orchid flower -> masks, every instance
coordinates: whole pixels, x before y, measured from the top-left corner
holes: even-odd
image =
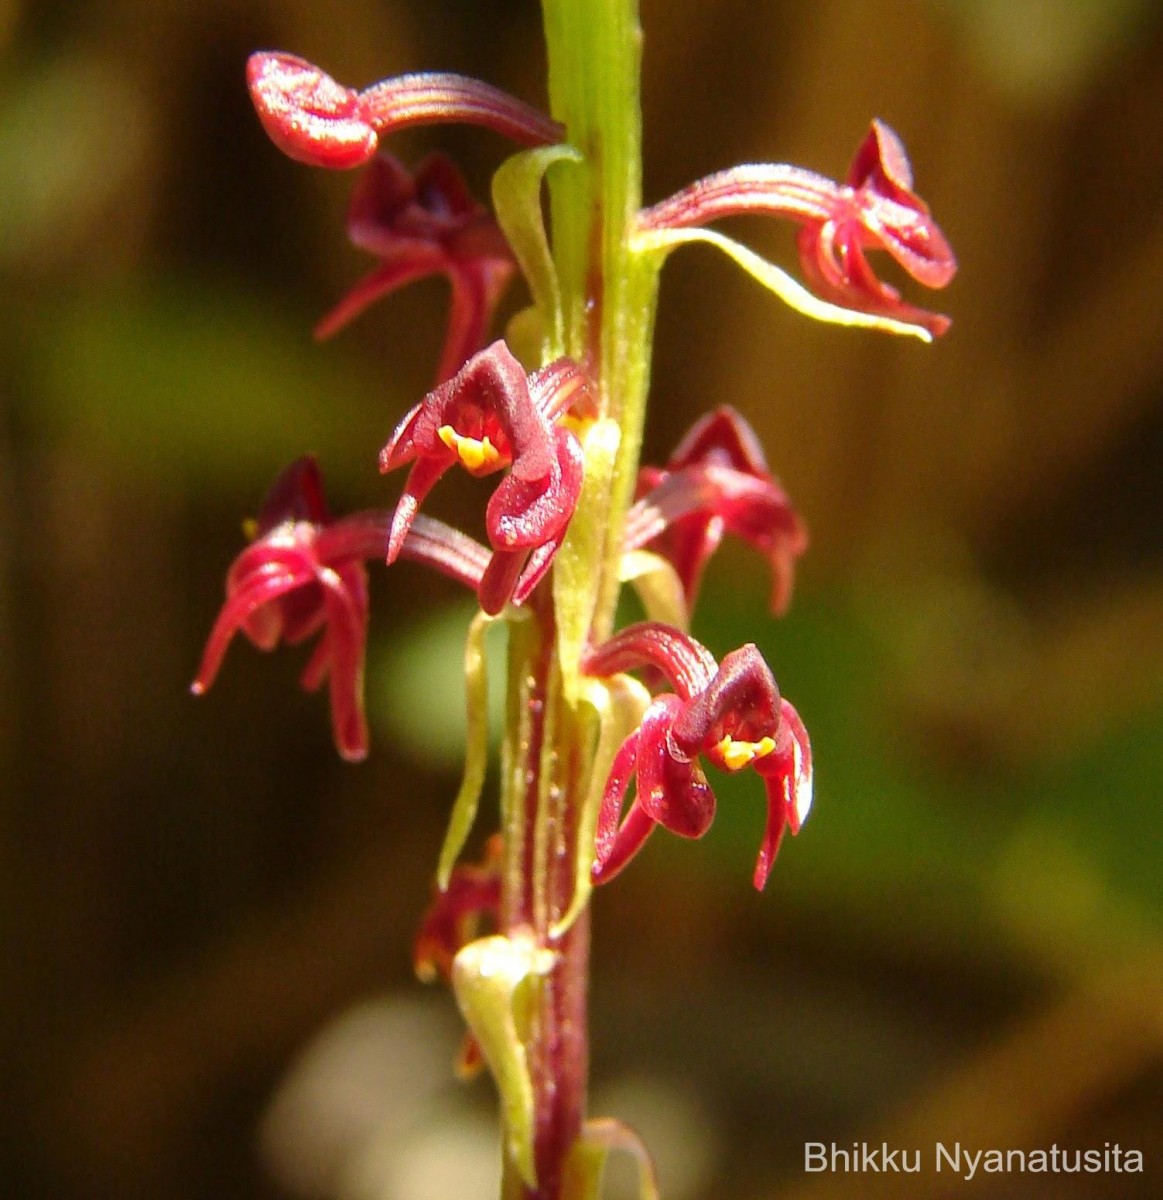
[[[728,532],[754,545],[768,559],[772,574],[771,611],[780,616],[790,603],[796,560],[807,549],[808,532],[776,478],[771,474],[755,432],[736,409],[723,405],[700,419],[684,436],[663,469],[644,467],[639,474],[639,499],[627,514],[623,545],[626,552],[652,545],[674,567],[682,586],[688,610],[693,608],[704,566]]]
[[[536,109],[481,81],[448,73],[416,73],[388,79],[360,91],[344,86],[309,61],[284,52],[258,51],[248,59],[247,78],[252,101],[269,137],[287,156],[310,165],[346,170],[363,165],[375,154],[382,135],[420,124],[465,123],[488,127],[524,145],[552,144],[564,140],[561,126]]]
[[[318,633],[321,637],[302,674],[302,686],[311,692],[328,680],[334,740],[341,757],[356,762],[366,757],[369,737],[362,694],[368,622],[368,590],[365,560],[381,560],[387,535],[388,513],[363,511],[333,521],[325,502],[320,472],[314,458],[303,457],[287,468],[273,485],[254,523],[254,538],[231,565],[226,578],[226,599],[207,641],[192,691],[200,696],[213,684],[234,634],[240,630],[260,649],[271,650],[281,641],[296,646]],[[423,520],[411,530],[400,556],[425,563],[472,588],[478,587],[488,562],[488,551],[470,538],[434,520]]]
[[[387,552],[388,563],[396,559],[423,499],[446,471],[458,463],[476,477],[510,468],[494,492],[486,509],[486,528],[494,554],[482,583],[480,598],[486,613],[497,613],[510,598],[519,604],[543,577],[563,539],[580,494],[583,472],[582,447],[573,432],[558,421],[586,396],[587,380],[580,368],[568,359],[558,359],[530,376],[503,343],[498,341],[469,360],[455,377],[431,392],[405,416],[379,455],[382,473],[413,463],[391,524]]]
[[[413,175],[393,156],[381,151],[365,166],[352,195],[348,219],[348,235],[355,245],[379,258],[380,265],[356,285],[315,328],[316,337],[326,338],[338,331],[379,298],[411,282],[435,274],[446,275],[452,288],[448,328],[436,382],[448,380],[484,344],[495,308],[515,270],[512,253],[494,219],[472,197],[455,165],[443,154],[432,154],[422,161]]]
[[[707,241],[720,247],[794,307],[808,315],[845,324],[863,324],[929,339],[947,331],[949,318],[906,303],[897,290],[877,277],[866,257],[866,249],[884,250],[913,278],[927,287],[942,288],[954,277],[957,263],[951,248],[924,201],[913,191],[912,170],[901,140],[886,123],[874,119],[869,133],[856,151],[844,185],[802,168],[780,164],[743,164],[703,178],[638,215],[638,245],[643,249],[667,250],[686,241]],[[798,240],[801,265],[816,294],[817,303],[787,276],[731,240],[700,228],[720,218],[753,213],[787,217],[801,226]]]
[[[770,671],[756,647],[750,643],[724,657],[720,665],[702,644],[676,629],[653,621],[626,628],[590,652],[583,665],[589,675],[604,677],[646,667],[658,670],[674,690],[656,695],[638,726],[623,742],[611,766],[597,823],[594,881],[603,883],[622,870],[657,825],[688,839],[704,836],[714,816],[715,798],[701,766],[700,757],[730,773],[751,765],[763,779],[767,798],[767,819],[754,874],[755,887],[764,888],[786,828],[797,834],[811,807],[813,762],[807,733],[793,706],[780,695]],[[625,815],[621,816],[623,800],[633,781],[636,793]]]

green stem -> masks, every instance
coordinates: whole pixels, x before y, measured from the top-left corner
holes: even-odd
[[[634,492],[644,417],[657,284],[656,265],[631,250],[629,234],[641,204],[640,32],[636,0],[543,0],[552,115],[566,126],[569,143],[582,153],[583,163],[550,174],[552,250],[560,285],[566,353],[585,364],[597,386],[600,417],[616,421],[621,435],[608,498],[600,537],[594,538],[588,583],[598,580],[590,637],[604,639],[612,628],[617,599],[622,522]],[[573,899],[582,808],[594,750],[593,726],[563,692],[563,677],[569,669],[560,653],[552,590],[540,588],[528,604],[530,619],[510,625],[509,703],[502,786],[502,818],[506,850],[502,927],[506,933],[528,933],[555,954],[554,965],[541,982],[525,1042],[534,1097],[535,1187],[520,1182],[513,1161],[505,1164],[504,1200],[560,1200],[565,1159],[584,1122],[588,1056],[586,1012],[589,939],[588,911],[557,938],[550,933]]]
[[[622,518],[633,496],[641,445],[657,290],[657,262],[630,249],[630,234],[641,203],[641,118],[640,85],[642,37],[636,0],[542,0],[549,61],[551,114],[565,125],[570,143],[582,152],[585,165],[550,178],[553,251],[561,287],[566,333],[566,353],[585,363],[598,382],[601,415],[613,418],[620,426],[621,440],[614,475],[594,632],[600,638],[610,633],[617,599]]]

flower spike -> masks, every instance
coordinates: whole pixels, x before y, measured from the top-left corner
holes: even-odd
[[[705,564],[728,532],[749,542],[767,557],[772,573],[771,611],[779,616],[786,610],[791,595],[796,559],[807,549],[807,530],[775,477],[769,472],[759,440],[746,420],[730,406],[721,406],[698,421],[685,435],[663,469],[643,468],[639,478],[640,498],[628,513],[623,548],[629,553],[651,544],[675,569],[682,585],[688,611],[693,608]]]
[[[365,560],[382,558],[390,518],[383,512],[359,512],[333,521],[325,503],[320,472],[314,458],[303,457],[287,468],[273,485],[255,523],[255,538],[231,565],[226,582],[226,599],[209,637],[191,691],[200,696],[213,684],[234,634],[240,630],[260,649],[271,650],[281,641],[294,646],[318,633],[322,635],[302,675],[302,686],[311,692],[328,680],[334,740],[343,759],[358,761],[367,755],[368,736],[363,697],[363,680],[368,621],[368,593]],[[401,548],[401,557],[423,562],[470,587],[478,588],[488,561],[488,551],[472,539],[432,519],[419,520]]]
[[[392,522],[387,550],[389,564],[398,556],[423,499],[442,475],[457,463],[478,477],[510,468],[491,498],[486,511],[486,528],[494,553],[478,594],[487,613],[497,613],[511,597],[519,604],[547,571],[575,509],[582,484],[583,456],[577,436],[556,421],[588,395],[584,372],[569,360],[558,360],[530,376],[500,340],[470,359],[457,375],[434,390],[405,416],[379,455],[382,473],[413,463]]]
[[[747,164],[705,177],[640,214],[637,224],[642,245],[665,249],[693,237],[678,234],[727,216],[761,213],[789,218],[801,226],[798,242],[802,269],[824,304],[821,310],[794,300],[794,287],[784,297],[810,315],[837,320],[826,312],[829,305],[883,319],[884,327],[896,332],[918,331],[931,337],[944,333],[951,324],[948,317],[906,304],[897,290],[878,278],[864,255],[867,249],[883,249],[918,282],[932,288],[944,287],[956,273],[956,258],[924,201],[914,191],[911,169],[902,142],[887,124],[876,120],[857,151],[843,186],[805,169],[781,164]],[[753,257],[728,239],[702,230],[699,237],[722,246],[769,286],[784,292],[777,269]]]
[[[436,273],[446,275],[451,285],[451,307],[447,333],[436,382],[447,381],[484,343],[495,308],[515,270],[513,257],[495,221],[471,196],[457,168],[444,154],[434,153],[423,160],[413,176],[396,158],[382,151],[367,164],[354,189],[349,209],[348,234],[354,245],[380,258],[380,266],[358,283],[316,327],[314,335],[322,340],[337,332],[376,300],[409,283]]]
[[[749,644],[725,656],[720,665],[699,642],[675,629],[651,621],[629,627],[589,653],[583,665],[589,675],[604,676],[645,666],[659,671],[675,691],[655,696],[638,728],[625,739],[612,762],[596,825],[594,882],[611,879],[631,860],[657,825],[688,839],[702,837],[713,820],[716,800],[698,761],[703,756],[719,769],[732,772],[751,765],[764,780],[767,797],[767,820],[754,875],[755,887],[763,889],[786,827],[797,833],[810,808],[812,776],[810,743],[796,710],[780,694],[769,669],[755,646]],[[636,794],[623,817],[622,804],[632,781]]]
[[[249,56],[247,75],[252,102],[269,137],[287,156],[310,165],[334,169],[348,169],[364,165],[375,153],[381,136],[416,124],[465,123],[488,127],[526,146],[551,144],[565,140],[563,128],[540,111],[483,82],[450,73],[409,74],[385,80],[362,91],[346,87],[306,60],[284,52],[260,51]]]

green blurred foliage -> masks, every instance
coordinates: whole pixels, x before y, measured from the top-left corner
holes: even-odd
[[[817,772],[813,813],[798,839],[786,838],[770,888],[795,909],[836,911],[885,940],[903,932],[982,953],[1004,944],[1036,972],[1072,974],[1117,960],[1156,937],[1163,915],[1163,839],[1159,838],[1158,786],[1163,777],[1163,711],[1143,712],[1133,724],[1054,756],[1003,769],[985,762],[972,770],[952,769],[901,701],[914,680],[904,677],[879,617],[884,605],[873,592],[799,595],[790,615],[778,622],[759,618],[765,598],[757,586],[714,580],[701,601],[696,631],[717,651],[754,639],[774,668],[783,694],[793,701],[810,729]],[[758,780],[745,772],[712,780],[720,802],[707,860],[743,883],[763,825],[763,792]],[[682,854],[684,869],[697,869],[701,855]]]
[[[373,475],[376,448],[391,415],[403,410],[404,404],[366,364],[331,348],[319,349],[306,333],[306,321],[296,322],[272,304],[225,286],[172,281],[153,288],[107,291],[48,308],[30,350],[40,403],[38,417],[50,425],[52,437],[77,437],[124,472],[156,477],[179,473],[189,487],[250,485],[272,476],[272,468],[305,452],[317,453],[328,476],[349,480]]]

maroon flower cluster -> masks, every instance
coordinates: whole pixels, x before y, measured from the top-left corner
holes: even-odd
[[[469,587],[490,616],[525,603],[547,576],[577,509],[587,465],[580,432],[606,413],[583,365],[563,357],[529,373],[503,341],[488,342],[498,303],[518,264],[496,221],[471,195],[453,164],[438,153],[412,171],[379,148],[384,135],[418,123],[465,122],[489,128],[528,147],[562,142],[566,131],[544,114],[483,83],[451,74],[404,75],[361,90],[344,86],[313,65],[290,54],[263,52],[251,57],[247,76],[257,113],[274,143],[298,161],[331,169],[361,168],[348,213],[348,236],[378,263],[317,325],[317,336],[330,337],[379,298],[432,274],[450,280],[450,312],[435,388],[404,416],[379,454],[381,472],[410,468],[395,509],[330,517],[315,460],[302,458],[278,479],[259,512],[252,539],[227,572],[225,603],[210,635],[193,688],[199,694],[211,686],[236,631],[263,649],[319,638],[302,677],[309,690],[328,682],[335,743],[346,759],[363,758],[368,744],[362,685],[368,623],[367,561],[420,560]],[[609,880],[627,864],[657,825],[684,837],[701,837],[713,819],[715,800],[702,764],[732,772],[750,766],[764,782],[768,814],[753,881],[763,888],[785,831],[798,832],[811,804],[812,762],[807,732],[754,644],[717,659],[683,629],[651,620],[622,630],[583,653],[581,670],[597,680],[642,670],[654,691],[640,723],[615,751],[597,815],[594,880]],[[874,122],[842,185],[794,166],[748,165],[713,174],[639,214],[634,234],[666,247],[718,218],[761,211],[796,221],[802,271],[832,320],[844,308],[940,334],[949,319],[912,306],[872,271],[866,252],[883,249],[917,282],[936,288],[950,281],[956,266],[951,249],[918,195],[901,141],[884,123]],[[623,531],[622,550],[672,571],[689,613],[709,558],[727,534],[743,539],[765,556],[771,572],[771,609],[782,614],[790,599],[796,562],[807,546],[806,528],[767,463],[755,433],[737,411],[722,406],[694,425],[663,467],[643,467]],[[447,975],[453,954],[496,912],[500,894],[499,853],[494,844],[482,866],[456,868],[423,924],[415,955],[421,972]],[[485,508],[486,546],[418,511],[439,478],[457,464],[475,476],[502,474]]]

